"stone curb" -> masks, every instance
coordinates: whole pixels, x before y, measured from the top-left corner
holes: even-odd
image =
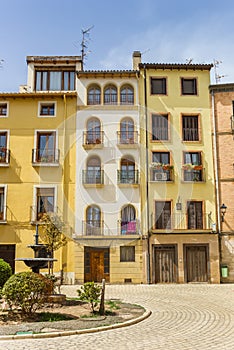
[[[28,339],[51,338],[63,336],[68,336],[82,334],[101,332],[103,331],[115,329],[125,327],[136,324],[144,320],[150,316],[152,311],[146,310],[143,315],[140,316],[134,319],[121,323],[117,323],[112,325],[86,329],[80,330],[63,331],[57,332],[46,333],[30,334],[0,336],[0,340],[9,340]]]

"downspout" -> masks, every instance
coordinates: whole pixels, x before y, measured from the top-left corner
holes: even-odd
[[[150,253],[150,225],[149,204],[149,172],[148,141],[148,113],[147,92],[147,88],[146,69],[144,64],[144,97],[145,117],[145,128],[146,148],[146,155],[145,153],[146,159],[146,165],[145,163],[146,169],[146,198],[146,216],[147,224],[146,222],[147,232],[147,283],[150,284],[151,282],[151,277],[150,258],[151,254]]]
[[[211,94],[212,101],[211,99],[212,105],[212,113],[213,131],[214,129],[213,135],[214,155],[214,159],[215,179],[216,199],[217,224],[218,241],[219,245],[219,262],[221,262],[221,229],[220,210],[220,197],[219,180],[218,165],[217,146],[216,128],[215,109],[215,101],[214,92],[212,89]]]
[[[65,167],[65,162],[64,164],[66,153],[66,131],[67,113],[67,103],[66,94],[63,94],[64,109],[63,124],[63,168]],[[65,195],[64,191],[65,181],[65,175],[66,177],[65,169],[63,169],[63,190],[62,188],[63,198],[63,215],[64,215],[64,211]],[[60,271],[63,275],[63,246],[61,250],[60,248]],[[63,216],[63,219],[64,221],[64,217]]]

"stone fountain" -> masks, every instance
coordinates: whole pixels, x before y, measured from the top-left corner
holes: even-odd
[[[34,253],[34,258],[18,258],[14,260],[17,261],[23,261],[26,265],[32,269],[32,272],[39,273],[40,273],[40,269],[47,268],[49,263],[57,260],[48,256],[49,255],[45,245],[44,244],[40,244],[39,241],[38,224],[36,224],[36,232],[34,236],[35,238],[35,243],[32,245],[27,246],[32,249],[33,249]]]

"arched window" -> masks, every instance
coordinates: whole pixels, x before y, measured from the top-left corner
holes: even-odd
[[[104,91],[104,104],[117,104],[117,89],[114,85],[110,85],[106,87]]]
[[[86,235],[101,235],[101,230],[102,226],[101,221],[101,211],[99,207],[95,205],[90,205],[86,210]]]
[[[124,184],[134,184],[138,183],[137,173],[135,170],[135,162],[133,157],[131,156],[126,156],[128,157],[124,157],[121,159],[119,177],[119,183]]]
[[[100,158],[98,156],[94,156],[90,158],[89,158],[87,162],[86,176],[85,180],[86,180],[85,184],[100,184],[102,183],[101,164]]]
[[[136,234],[137,230],[136,223],[136,212],[134,206],[130,205],[128,205],[121,209],[121,234]]]
[[[120,143],[123,144],[131,144],[135,143],[134,134],[134,121],[130,118],[126,118],[122,120],[120,124]]]
[[[89,144],[98,144],[102,143],[101,132],[101,124],[99,119],[97,118],[92,118],[88,120],[87,125],[87,132],[86,143]]]
[[[126,85],[128,86],[123,86],[120,91],[120,103],[123,104],[134,104],[134,90],[132,86]]]
[[[97,105],[101,103],[101,90],[99,86],[97,85],[92,85],[88,90],[88,95],[87,104],[90,105]]]

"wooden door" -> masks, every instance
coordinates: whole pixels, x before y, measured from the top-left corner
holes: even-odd
[[[177,281],[177,275],[176,250],[175,246],[156,246],[154,251],[155,263],[155,283],[176,283]]]
[[[92,281],[97,282],[101,282],[103,278],[104,279],[108,282],[109,282],[109,249],[107,248],[99,248],[85,247],[84,262],[84,282],[88,282]]]
[[[185,269],[187,277],[187,282],[208,282],[208,257],[207,259],[208,251],[208,247],[204,245],[205,246],[186,246],[186,258],[185,265],[186,263]]]
[[[13,274],[15,271],[15,245],[0,245],[0,258],[1,258],[5,261],[10,264]]]

